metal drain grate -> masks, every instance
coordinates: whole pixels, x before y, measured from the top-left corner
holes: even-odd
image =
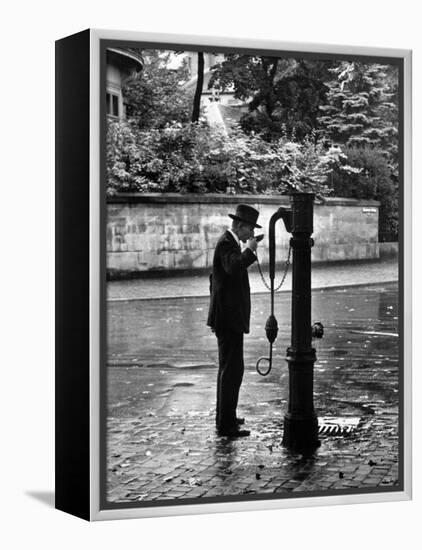
[[[318,433],[322,435],[348,435],[352,433],[357,429],[359,424],[361,420],[360,417],[322,417],[318,419]]]

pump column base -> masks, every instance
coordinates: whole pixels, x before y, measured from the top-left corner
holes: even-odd
[[[318,420],[316,415],[310,416],[306,416],[292,415],[288,412],[284,418],[284,430],[282,444],[290,450],[297,452],[311,452],[320,446],[320,442],[318,439]]]
[[[316,359],[315,349],[304,345],[300,351],[297,347],[289,347],[287,350],[287,355],[286,359],[289,366],[289,403],[288,410],[284,418],[284,431],[282,444],[291,450],[297,452],[303,452],[312,451],[321,445],[318,439],[318,419],[313,406],[313,366]]]

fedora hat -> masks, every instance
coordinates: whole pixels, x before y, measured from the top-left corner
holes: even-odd
[[[256,223],[257,219],[258,219],[259,213],[256,209],[246,204],[237,205],[235,214],[229,214],[230,218],[248,223],[257,228],[263,227]]]

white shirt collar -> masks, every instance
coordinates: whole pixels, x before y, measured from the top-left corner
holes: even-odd
[[[237,244],[240,246],[240,241],[237,235],[229,228],[228,230],[234,238]]]

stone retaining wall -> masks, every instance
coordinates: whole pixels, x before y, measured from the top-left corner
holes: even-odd
[[[262,264],[268,263],[268,225],[271,215],[281,206],[289,206],[289,198],[284,196],[254,195],[241,196],[210,194],[205,195],[155,194],[121,194],[107,201],[107,271],[109,277],[143,275],[159,271],[173,272],[207,269],[211,266],[214,247],[223,230],[232,223],[227,214],[235,212],[237,202],[245,202],[252,205],[260,211],[259,222],[264,228],[255,232],[263,232],[266,236],[259,246],[259,257]],[[315,245],[312,251],[312,261],[317,262],[326,261],[379,259],[378,226],[379,202],[337,198],[330,198],[314,207],[314,235]],[[281,220],[276,224],[277,260],[283,261],[287,253],[289,237]]]

